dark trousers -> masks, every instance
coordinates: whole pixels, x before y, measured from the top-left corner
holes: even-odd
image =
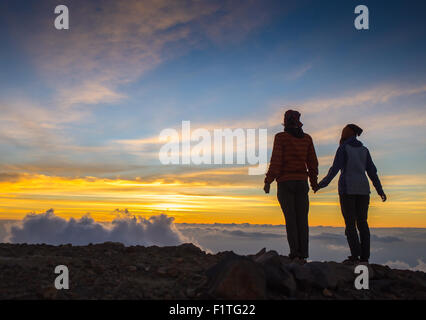
[[[309,188],[307,181],[303,180],[292,180],[292,181],[278,182],[278,190],[277,197],[285,217],[287,236],[290,249],[290,256],[294,257],[307,258],[308,256],[309,229],[308,224],[309,200],[308,194]]]
[[[369,195],[358,195],[340,194],[340,200],[341,210],[345,221],[346,227],[345,232],[352,256],[361,258],[362,259],[369,259],[370,253],[370,233],[367,221],[368,212],[370,197]],[[359,232],[359,237],[358,235],[357,228]]]

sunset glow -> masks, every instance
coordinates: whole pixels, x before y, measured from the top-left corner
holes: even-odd
[[[269,162],[274,135],[282,130],[283,112],[293,106],[302,113],[303,129],[312,136],[319,159],[321,180],[331,166],[343,126],[354,122],[365,130],[360,139],[370,150],[389,201],[382,203],[372,187],[369,223],[372,227],[426,227],[426,86],[425,31],[420,9],[407,12],[395,4],[384,10],[372,1],[370,11],[378,13],[371,19],[372,29],[367,31],[355,30],[353,23],[355,2],[322,3],[313,1],[310,6],[286,1],[267,2],[259,1],[173,1],[168,5],[163,1],[62,1],[70,7],[70,30],[56,30],[53,25],[55,0],[21,2],[3,1],[0,5],[0,24],[1,56],[0,92],[0,219],[19,220],[31,212],[42,213],[51,208],[61,217],[80,217],[89,213],[96,221],[112,221],[118,209],[146,217],[163,213],[173,217],[177,223],[224,223],[285,224],[276,196],[276,183],[268,196],[262,191],[264,175],[248,175],[249,164],[197,165],[164,165],[159,160],[159,151],[164,142],[158,139],[162,129],[172,128],[181,133],[181,121],[190,121],[193,129],[267,129]],[[344,226],[340,211],[336,178],[328,188],[310,196],[309,225]],[[311,19],[318,14],[324,19]]]

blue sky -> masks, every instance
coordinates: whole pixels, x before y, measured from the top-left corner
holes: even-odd
[[[61,1],[70,9],[70,30],[56,31],[53,26],[55,1],[6,1],[0,3],[0,70],[0,171],[4,174],[74,177],[123,178],[132,180],[138,177],[151,181],[153,176],[185,180],[184,174],[205,168],[162,166],[157,157],[159,145],[151,142],[165,128],[179,128],[182,120],[190,120],[194,127],[219,128],[268,128],[270,146],[273,135],[282,129],[280,125],[285,106],[299,106],[305,131],[312,134],[320,160],[320,176],[325,174],[336,148],[341,128],[348,123],[356,123],[364,129],[362,139],[370,149],[379,171],[389,183],[390,194],[401,209],[405,201],[415,217],[411,220],[426,226],[424,211],[418,208],[425,203],[425,159],[426,37],[424,1],[245,1]],[[354,29],[354,7],[360,4],[368,5],[370,15],[370,30],[361,31]],[[254,188],[263,178],[242,176],[232,172],[226,182],[243,181]],[[207,185],[215,179],[213,173],[202,178]],[[332,197],[333,188],[322,197]],[[254,194],[253,188],[245,194]]]

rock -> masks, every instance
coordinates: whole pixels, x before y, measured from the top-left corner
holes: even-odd
[[[167,274],[167,268],[165,267],[161,267],[157,269],[157,274],[164,276]]]
[[[137,271],[137,267],[133,265],[131,265],[127,267],[127,270],[132,272]]]
[[[284,267],[288,270],[293,274],[297,282],[301,287],[303,289],[305,289],[311,286],[315,283],[315,279],[309,268],[305,265],[300,265],[292,263]]]
[[[377,280],[372,280],[370,283],[370,288],[371,290],[380,291],[387,291],[394,285],[395,281],[390,279],[381,279]]]
[[[99,264],[96,265],[92,267],[94,272],[99,274],[103,274],[105,271],[106,270],[104,266]]]
[[[46,299],[51,300],[56,298],[57,296],[58,291],[55,287],[51,286],[53,287],[42,288],[41,291],[41,295],[43,299]]]
[[[260,251],[253,256],[253,259],[255,259],[260,256],[264,254],[266,252],[266,248],[262,248]]]
[[[329,289],[325,288],[322,292],[325,297],[333,297],[333,293]]]
[[[206,272],[209,279],[208,288],[209,295],[213,298],[219,299],[242,300],[266,299],[266,283],[265,274],[261,266],[251,259],[233,254],[228,254],[221,261]]]
[[[196,293],[196,289],[192,288],[187,288],[185,292],[185,294],[188,298],[192,298],[195,297]]]
[[[305,299],[411,299],[426,300],[426,273],[418,271],[398,270],[375,264],[369,266],[370,290],[358,290],[354,289],[355,267],[335,262],[310,262],[303,265],[292,263],[288,257],[281,256],[275,251],[260,250],[256,255],[240,256],[228,251],[215,254],[206,254],[194,245],[187,244],[180,246],[160,247],[156,246],[148,247],[139,246],[129,247],[114,243],[106,243],[87,246],[61,246],[6,244],[0,244],[0,299],[183,299],[286,299],[290,298]],[[56,290],[53,285],[54,276],[53,269],[57,264],[64,264],[70,267],[71,283],[72,290]]]
[[[141,263],[136,263],[135,266],[136,266],[138,270],[146,271],[147,266],[145,264]]]
[[[303,265],[291,264],[287,266],[293,274],[298,283],[305,289],[311,288],[311,287],[319,289],[330,288],[334,288],[337,286],[338,280],[334,272],[333,268],[326,263],[318,262],[312,262]]]
[[[350,266],[339,263],[333,262],[327,262],[328,270],[333,276],[333,277],[337,279],[337,287],[344,287],[349,285],[352,286],[354,282],[355,278],[354,270],[354,266]]]
[[[391,270],[388,266],[384,266],[375,264],[371,264],[370,266],[373,270],[374,271],[374,275],[373,279],[385,279]]]
[[[262,263],[274,257],[278,257],[279,256],[277,252],[273,250],[267,252],[263,249],[257,253],[254,257],[254,261],[260,263]]]
[[[101,245],[117,249],[124,249],[125,247],[123,243],[117,242],[108,241],[101,244]]]
[[[256,262],[262,265],[265,273],[266,279],[266,284],[268,288],[277,292],[282,293],[288,296],[294,296],[297,289],[297,285],[292,273],[287,270],[283,265],[276,251],[269,251],[257,256],[255,259]]]
[[[281,262],[283,265],[287,265],[292,263],[291,259],[287,256],[279,256],[279,258]]]
[[[190,254],[188,253],[194,254],[198,254],[203,253],[200,248],[191,243],[185,243],[176,247],[176,250],[182,254]]]

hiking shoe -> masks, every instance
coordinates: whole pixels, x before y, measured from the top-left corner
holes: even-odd
[[[299,257],[295,257],[290,261],[293,263],[300,264],[298,265],[303,265],[308,262],[305,260],[307,259]]]
[[[349,257],[342,262],[342,263],[347,265],[351,265],[359,263],[359,258],[354,256],[349,256]]]
[[[297,254],[290,253],[288,256],[289,259],[292,260],[298,257]]]
[[[359,262],[359,264],[368,265],[369,263],[369,259],[360,259]]]

